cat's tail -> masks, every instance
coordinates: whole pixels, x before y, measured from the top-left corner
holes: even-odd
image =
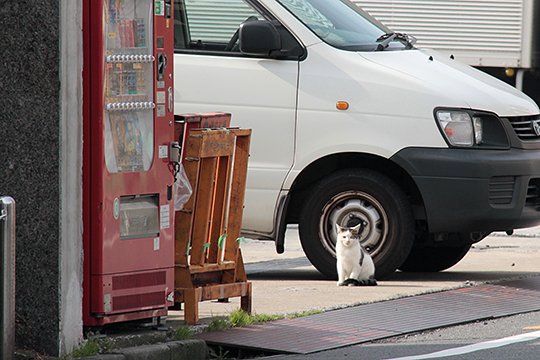
[[[351,278],[349,278],[338,284],[340,286],[378,286],[377,282],[374,278],[364,279],[359,280]]]
[[[376,280],[374,278],[370,278],[368,279],[360,280],[360,286],[376,286],[378,285]]]

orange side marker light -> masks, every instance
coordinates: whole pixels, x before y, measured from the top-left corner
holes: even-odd
[[[349,109],[349,103],[345,101],[339,101],[336,103],[336,107],[339,111],[340,110],[344,111]]]

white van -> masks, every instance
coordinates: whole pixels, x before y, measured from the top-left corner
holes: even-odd
[[[439,271],[455,265],[475,243],[494,231],[506,231],[540,224],[540,110],[531,99],[505,83],[439,53],[415,48],[413,37],[392,31],[347,0],[175,0],[175,113],[223,111],[233,113],[233,125],[253,129],[243,229],[252,238],[275,240],[278,253],[284,252],[284,235],[287,224],[297,224],[305,253],[315,267],[328,276],[335,276],[335,222],[345,226],[364,222],[361,241],[373,255],[379,279],[399,269],[406,271]]]

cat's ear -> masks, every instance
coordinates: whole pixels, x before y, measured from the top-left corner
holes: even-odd
[[[336,231],[339,233],[343,231],[343,229],[338,223],[334,224],[336,225]]]
[[[362,224],[363,223],[361,223],[357,225],[350,230],[355,234],[358,234],[361,228]]]

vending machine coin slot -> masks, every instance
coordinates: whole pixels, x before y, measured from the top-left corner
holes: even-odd
[[[167,66],[167,58],[165,54],[163,53],[162,53],[158,55],[158,71],[157,69],[158,75],[158,81],[162,81],[164,80],[164,76],[165,70]]]

